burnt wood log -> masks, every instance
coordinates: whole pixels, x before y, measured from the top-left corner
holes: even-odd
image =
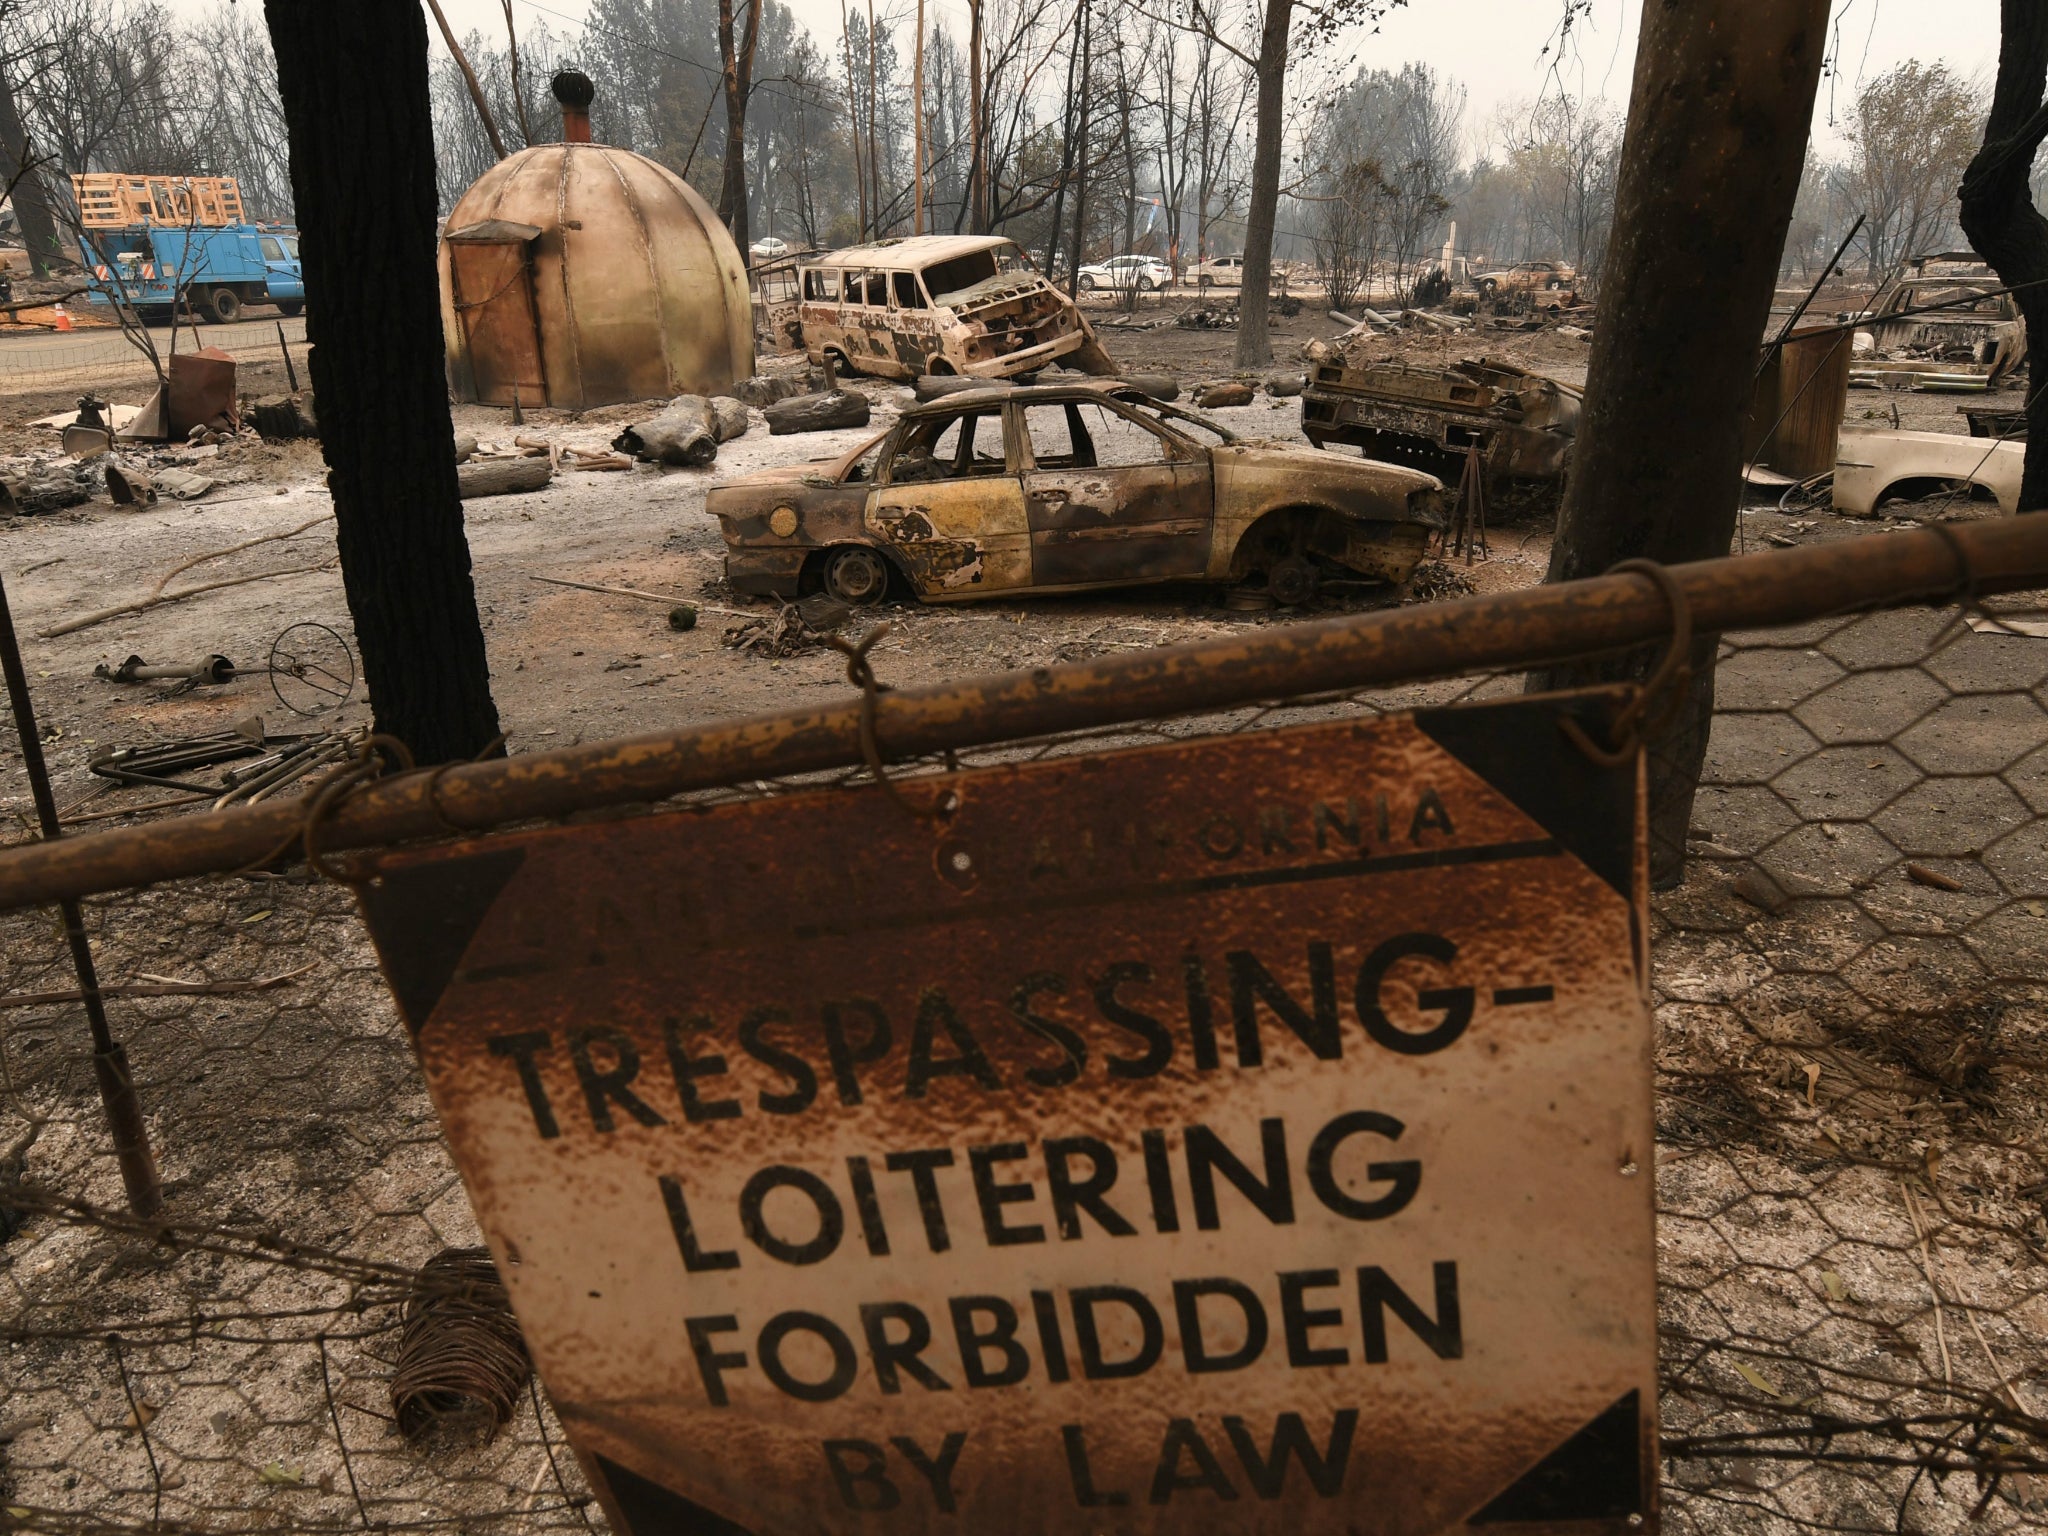
[[[683,395],[645,421],[629,424],[612,441],[613,449],[644,461],[699,468],[716,460],[719,419],[710,401],[700,395]]]
[[[952,394],[970,390],[1005,389],[1012,387],[1011,381],[951,375],[923,375],[914,380],[913,391],[918,401],[927,402]]]
[[[310,391],[256,400],[249,408],[247,419],[266,440],[288,440],[300,438],[318,438],[319,430]]]
[[[720,444],[744,435],[750,429],[751,421],[747,406],[743,401],[731,396],[714,396],[708,402],[713,418],[715,439]]]
[[[771,405],[764,410],[771,435],[784,435],[867,426],[870,418],[870,406],[865,396],[848,390],[789,398]]]
[[[473,459],[458,466],[457,473],[460,499],[467,500],[497,495],[531,492],[545,487],[552,480],[552,466],[546,456],[498,459]]]
[[[1153,399],[1166,402],[1176,401],[1181,393],[1179,381],[1175,375],[1164,373],[1137,372],[1124,374],[1118,382],[1135,389]]]

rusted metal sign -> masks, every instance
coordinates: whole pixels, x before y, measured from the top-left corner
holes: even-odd
[[[908,816],[879,790],[827,791],[384,856],[362,901],[474,1206],[562,1422],[635,1536],[736,1524],[754,1532],[1191,1532],[1229,1523],[1307,1533],[1423,1533],[1472,1525],[1631,1532],[1655,1527],[1655,1331],[1649,1054],[1637,772],[1594,765],[1558,728],[1568,710],[1599,734],[1612,695],[1580,695],[1283,730],[919,779],[904,792],[933,816]]]

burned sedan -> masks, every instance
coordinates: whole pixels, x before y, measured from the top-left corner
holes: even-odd
[[[793,597],[822,590],[852,604],[874,603],[895,584],[930,602],[1188,580],[1258,585],[1283,605],[1306,602],[1326,578],[1398,583],[1409,577],[1444,518],[1442,482],[1417,470],[1240,439],[1216,422],[1119,387],[1075,385],[964,390],[909,410],[886,432],[835,460],[755,472],[714,487],[705,510],[720,519],[729,580],[736,592]]]

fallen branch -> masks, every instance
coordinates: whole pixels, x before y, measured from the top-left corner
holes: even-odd
[[[171,567],[156,583],[152,590],[152,595],[161,593],[173,577],[195,566],[271,542],[282,541],[296,536],[321,523],[333,520],[335,514],[330,511],[307,521],[288,531],[260,536],[235,545],[197,555]]]
[[[311,962],[295,970],[268,977],[212,982],[172,982],[168,981],[112,984],[98,988],[102,998],[126,998],[172,996],[230,995],[267,990],[287,984],[314,967],[319,962]],[[0,995],[0,1009],[60,1004],[83,1001],[83,992],[74,989],[45,992]]]
[[[749,612],[716,606],[679,595],[664,595],[636,589],[587,583],[529,573],[529,580],[603,594],[627,597],[669,605],[684,604],[701,610],[742,618],[760,617],[760,611]]]
[[[167,593],[159,592],[139,600],[97,611],[38,632],[40,638],[53,638],[75,632],[112,618],[173,603],[205,593],[277,577],[311,573],[328,569],[335,563],[334,557],[313,565],[261,572],[204,583]]]
[[[108,619],[213,590],[263,578],[270,575],[288,575],[319,569],[326,564],[228,579],[181,589],[174,593],[166,593],[165,588],[175,576],[196,566],[268,543],[287,540],[334,518],[334,512],[327,512],[285,531],[261,536],[227,547],[198,554],[175,565],[162,575],[144,598],[93,612],[39,631],[41,638],[52,638],[77,631]]]

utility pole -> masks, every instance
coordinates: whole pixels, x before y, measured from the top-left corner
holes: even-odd
[[[979,234],[988,232],[988,207],[986,183],[983,78],[982,0],[969,0],[970,24],[969,66],[970,70],[970,210],[971,232]]]

